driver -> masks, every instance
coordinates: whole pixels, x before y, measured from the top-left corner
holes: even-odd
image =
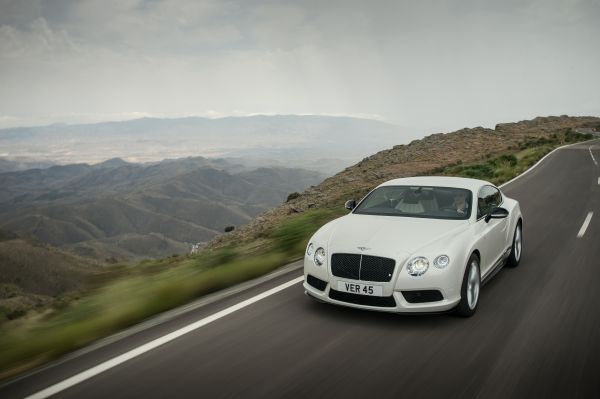
[[[458,193],[454,195],[454,199],[453,206],[457,213],[462,214],[466,214],[468,210],[468,204],[466,200],[466,194],[464,193]]]

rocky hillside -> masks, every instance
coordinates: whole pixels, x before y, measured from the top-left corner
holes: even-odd
[[[518,148],[541,138],[549,138],[553,135],[588,127],[600,127],[600,118],[590,117],[549,116],[513,123],[497,124],[493,130],[481,127],[466,128],[450,133],[437,133],[404,145],[397,145],[390,149],[379,152],[310,188],[294,199],[262,214],[237,231],[217,237],[208,246],[212,248],[219,248],[233,243],[246,242],[265,236],[277,225],[291,215],[315,208],[334,207],[342,207],[344,201],[351,198],[359,199],[380,183],[390,179],[415,175],[434,174],[436,170],[453,164],[474,162]]]

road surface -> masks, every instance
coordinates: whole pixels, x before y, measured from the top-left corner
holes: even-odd
[[[0,388],[0,398],[23,397],[55,385],[59,398],[153,398],[180,397],[229,398],[300,397],[507,398],[600,398],[600,182],[600,139],[556,151],[530,172],[503,188],[506,194],[520,201],[524,217],[524,250],[522,263],[515,269],[504,269],[483,288],[477,315],[464,319],[449,315],[405,316],[356,310],[317,303],[305,296],[300,283],[294,284],[161,345],[104,370],[70,387],[60,382],[153,340],[203,319],[300,276],[302,271],[297,269],[237,294],[185,313],[168,321],[25,376]]]

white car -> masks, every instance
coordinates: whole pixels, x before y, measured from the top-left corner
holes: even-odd
[[[308,295],[320,301],[370,310],[397,312],[440,312],[454,309],[459,315],[470,316],[476,311],[482,282],[490,278],[505,264],[515,267],[521,260],[523,219],[518,201],[505,196],[497,187],[486,181],[454,177],[411,177],[387,181],[374,189],[357,204],[352,200],[345,202],[351,213],[325,224],[311,237],[304,256],[304,289]]]

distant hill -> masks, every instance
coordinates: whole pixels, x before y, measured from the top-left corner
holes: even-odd
[[[206,242],[222,232],[229,225],[239,226],[247,222],[260,212],[284,202],[290,192],[301,191],[323,180],[326,175],[306,170],[276,167],[252,169],[225,160],[194,157],[144,164],[129,163],[119,159],[112,159],[95,165],[75,164],[0,174],[0,227],[23,234],[30,234],[41,241],[73,252],[79,255],[104,260],[125,260],[160,257],[188,252],[192,243]]]
[[[7,319],[18,317],[29,309],[50,304],[62,296],[74,294],[86,288],[91,279],[102,271],[100,264],[89,260],[72,255],[31,238],[21,236],[6,230],[0,229],[0,323]]]
[[[198,155],[206,157],[229,158],[244,158],[263,166],[266,159],[272,165],[277,162],[283,162],[282,166],[304,168],[332,174],[369,154],[399,143],[404,143],[419,136],[416,132],[409,133],[400,127],[375,120],[346,117],[307,115],[260,115],[256,116],[211,119],[195,117],[172,119],[143,118],[130,121],[75,125],[56,124],[47,126],[0,129],[0,148],[11,156],[31,157],[66,164],[85,162],[95,163],[111,157],[117,157],[136,162],[156,161],[165,158],[179,158]]]
[[[24,158],[12,158],[0,157],[0,173],[15,171],[20,171],[37,168],[44,169],[42,168],[47,168],[55,164],[54,162],[45,160],[39,160]]]

